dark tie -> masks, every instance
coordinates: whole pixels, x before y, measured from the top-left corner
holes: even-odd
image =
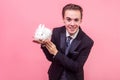
[[[70,47],[70,42],[72,38],[73,37],[68,36],[66,40],[66,46],[65,55],[67,55],[69,51]]]
[[[66,39],[66,47],[65,54],[66,56],[69,52],[70,46],[70,42],[72,38],[73,37],[68,36]],[[68,80],[66,76],[66,71],[64,70],[60,79],[61,80]]]

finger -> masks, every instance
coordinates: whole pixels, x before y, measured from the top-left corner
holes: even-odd
[[[45,42],[50,46],[51,46],[55,45],[50,41]]]
[[[47,42],[46,45],[48,48],[51,48],[51,44],[50,46]]]
[[[52,48],[50,46],[46,45],[46,48],[49,50],[47,51],[51,51]]]
[[[40,44],[38,41],[34,40],[32,42]]]
[[[33,42],[41,44],[45,44],[44,41],[39,39],[39,40],[34,39]]]

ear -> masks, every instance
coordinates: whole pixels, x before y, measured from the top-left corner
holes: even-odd
[[[80,23],[82,23],[82,19],[80,19]]]
[[[62,18],[63,22],[64,24],[65,22],[65,18]]]

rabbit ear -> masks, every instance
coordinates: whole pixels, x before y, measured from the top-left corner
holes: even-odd
[[[43,31],[45,27],[45,25],[43,23],[41,26],[41,30]]]
[[[41,28],[42,24],[39,24],[39,28]]]
[[[44,28],[44,24],[40,24],[38,28],[39,30],[43,30]]]
[[[42,25],[43,29],[45,26],[43,23]]]

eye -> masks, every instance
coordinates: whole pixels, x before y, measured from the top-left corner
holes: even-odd
[[[73,19],[70,18],[65,19],[69,22]]]
[[[80,20],[78,19],[74,19],[75,22],[78,22]]]

